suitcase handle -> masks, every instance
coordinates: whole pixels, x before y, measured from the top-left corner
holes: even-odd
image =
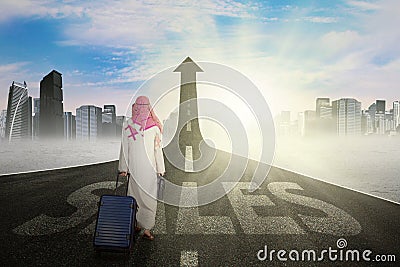
[[[117,173],[116,184],[114,192],[114,195],[116,195],[117,187],[118,189],[119,176],[120,176],[122,172],[118,171],[120,172]],[[130,174],[131,173],[127,172],[127,183],[126,194],[127,196],[129,183],[130,175]]]

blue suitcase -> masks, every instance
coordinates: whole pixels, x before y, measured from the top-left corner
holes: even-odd
[[[94,247],[97,252],[105,251],[130,253],[132,246],[134,240],[137,204],[135,199],[130,196],[122,196],[113,194],[115,195],[103,195],[100,200],[94,237]],[[118,185],[118,173],[116,187]],[[129,173],[128,175],[128,185],[129,183]]]

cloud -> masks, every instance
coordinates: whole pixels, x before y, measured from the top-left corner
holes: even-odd
[[[0,77],[3,77],[8,75],[17,71],[22,67],[28,64],[30,62],[17,62],[15,63],[8,64],[2,65],[0,65],[0,73],[1,73]]]
[[[232,1],[202,1],[194,5],[186,1],[178,3],[169,1],[133,2],[120,0],[110,7],[107,3],[103,2],[85,8],[85,15],[88,19],[85,23],[73,25],[66,30],[66,37],[76,43],[114,47],[121,50],[112,53],[120,58],[127,66],[109,72],[113,78],[108,81],[110,85],[145,80],[164,68],[177,64],[188,55],[197,60],[210,60],[235,67],[250,75],[262,89],[265,96],[272,101],[276,113],[282,103],[281,99],[286,99],[287,109],[299,110],[308,99],[311,109],[314,104],[314,98],[322,94],[334,97],[338,97],[351,94],[363,101],[363,94],[371,96],[381,90],[383,83],[387,89],[400,82],[395,74],[396,66],[376,66],[373,62],[374,58],[389,51],[392,56],[398,52],[399,31],[394,31],[392,25],[400,25],[399,17],[394,10],[398,10],[399,2],[389,0],[376,2],[348,1],[349,6],[357,8],[358,12],[349,14],[343,13],[344,19],[338,17],[339,11],[325,10],[325,15],[318,15],[314,9],[297,9],[287,17],[279,17],[278,22],[288,20],[287,28],[294,27],[296,18],[317,24],[337,24],[339,28],[328,31],[314,32],[296,25],[296,32],[284,31],[284,35],[259,25],[253,19],[260,7],[245,5]],[[232,26],[228,24],[219,25],[215,19],[219,16],[239,18],[241,22]],[[258,16],[256,21],[265,22],[266,18]],[[388,97],[394,97],[394,93],[388,93]]]
[[[111,6],[109,1],[97,1],[94,3],[86,3],[84,8],[87,21],[71,25],[66,32],[67,38],[87,44],[91,44],[111,46],[137,47],[146,44],[163,41],[175,38],[195,37],[208,31],[212,30],[215,25],[214,16],[222,16],[247,18],[252,17],[251,12],[253,9],[249,6],[233,1],[208,1],[210,0],[196,2],[188,1],[138,1],[118,0],[112,2]]]
[[[0,110],[7,109],[7,105],[9,88],[13,81],[20,82],[24,82],[19,79],[18,81],[19,77],[25,77],[27,83],[29,88],[36,83],[31,82],[32,78],[29,74],[28,68],[29,62],[16,62],[12,63],[0,65]]]
[[[208,57],[220,54],[224,55],[232,44],[224,45],[225,31],[221,32],[216,18],[220,16],[238,19],[254,19],[254,14],[258,9],[258,5],[250,5],[228,0],[211,1],[207,0],[198,2],[188,1],[138,1],[116,0],[111,6],[109,1],[97,1],[93,3],[84,3],[84,14],[85,20],[72,23],[65,28],[65,40],[58,41],[58,45],[80,45],[108,47],[115,50],[112,54],[120,56],[119,60],[126,66],[117,70],[116,76],[113,82],[129,82],[147,79],[161,69],[171,66],[188,55],[194,56],[199,55]],[[109,76],[114,72],[108,71]]]
[[[67,2],[62,3],[52,0],[20,0],[16,1],[12,0],[2,0],[0,4],[0,24],[14,18],[21,18],[36,17],[41,18],[45,17],[58,18],[63,18],[73,16],[78,17],[82,16],[84,11],[83,7],[79,6],[72,5]]]
[[[313,16],[309,16],[311,17],[306,17],[302,20],[314,23],[334,23],[338,22],[338,18],[336,17],[329,17]]]
[[[382,7],[378,4],[370,2],[362,1],[348,1],[348,3],[349,5],[357,8],[361,10],[377,10],[381,8]]]
[[[341,54],[347,54],[351,51],[359,50],[365,44],[365,40],[357,31],[351,30],[347,30],[345,31],[331,31],[323,35],[320,40],[322,46],[324,51],[326,51],[325,54],[328,58],[336,57]]]

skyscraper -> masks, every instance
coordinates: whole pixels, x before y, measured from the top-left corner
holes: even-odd
[[[7,114],[7,110],[2,110],[0,113],[0,140],[5,138],[6,126],[6,120]]]
[[[64,112],[64,117],[63,115],[64,123],[64,139],[69,140],[75,139],[76,137],[76,119],[74,115],[72,115],[72,112]]]
[[[394,131],[395,129],[394,121],[393,110],[389,111],[391,112],[386,112],[385,117],[385,133],[390,133],[390,131]]]
[[[355,99],[347,98],[343,98],[332,102],[332,113],[336,126],[336,131],[337,135],[341,136],[350,135],[361,135],[361,103]]]
[[[385,116],[385,114],[380,113],[376,113],[375,115],[375,119],[376,133],[382,135],[384,135],[386,131]]]
[[[376,113],[379,114],[385,114],[386,110],[386,101],[384,100],[376,100]]]
[[[374,103],[370,105],[368,109],[368,113],[369,113],[372,124],[373,132],[374,134],[376,131],[376,125],[375,121],[376,109],[376,103]]]
[[[316,101],[316,117],[319,118],[321,117],[321,108],[324,107],[330,107],[330,99],[328,98],[317,98]]]
[[[120,137],[122,133],[122,128],[126,118],[124,117],[126,116],[116,116],[116,132],[118,137]]]
[[[314,129],[317,134],[319,135],[323,134],[326,135],[331,134],[335,131],[333,129],[332,108],[329,98],[317,98],[316,101],[316,120]]]
[[[298,113],[298,117],[297,121],[298,125],[298,131],[301,136],[311,136],[315,134],[316,132],[316,111],[312,110],[306,110],[306,111]]]
[[[40,98],[34,98],[33,101],[33,113],[34,111],[33,119],[32,134],[33,138],[35,138],[39,136],[39,128],[40,110]]]
[[[63,109],[63,101],[62,80],[61,73],[54,70],[44,77],[40,83],[40,113],[39,126],[40,124],[39,133],[41,138],[52,138],[56,137],[59,138],[63,138],[64,134]]]
[[[373,122],[370,115],[368,110],[366,110],[362,112],[361,127],[361,133],[365,135],[373,134],[374,133]]]
[[[104,107],[102,115],[102,135],[105,137],[116,137],[117,130],[116,117],[116,109],[115,105],[104,105]]]
[[[5,136],[9,141],[22,139],[27,138],[31,138],[32,132],[32,98],[28,96],[28,88],[26,83],[24,81],[24,84],[13,82],[11,86],[9,91],[7,111],[6,125],[6,129]]]
[[[397,129],[397,128],[400,124],[400,101],[394,101],[393,104],[393,117],[395,129]]]
[[[94,140],[98,138],[101,134],[102,126],[102,108],[90,105],[85,105],[76,109],[76,139],[81,140]]]
[[[328,105],[330,106],[322,106],[320,107],[319,116],[320,119],[331,119],[332,117],[332,106]]]

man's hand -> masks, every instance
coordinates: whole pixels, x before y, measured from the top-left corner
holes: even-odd
[[[127,172],[120,172],[120,175],[123,176],[127,176]]]
[[[165,172],[161,173],[158,173],[159,176],[164,176]]]

